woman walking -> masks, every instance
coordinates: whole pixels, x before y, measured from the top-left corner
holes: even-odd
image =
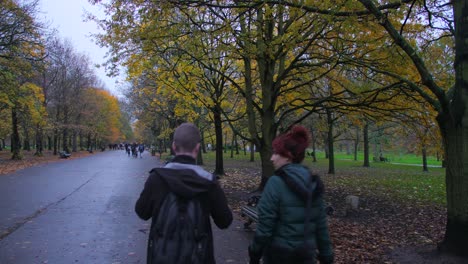
[[[317,259],[322,263],[333,263],[333,252],[326,219],[325,205],[323,200],[324,186],[318,175],[311,174],[310,170],[301,164],[305,156],[305,151],[310,142],[310,132],[302,126],[294,126],[290,131],[275,138],[273,142],[273,153],[271,160],[275,169],[275,173],[267,182],[257,207],[259,218],[254,238],[248,250],[251,264],[259,263],[262,257],[265,264],[286,263],[316,263]]]

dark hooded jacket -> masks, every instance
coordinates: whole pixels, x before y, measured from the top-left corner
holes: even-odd
[[[224,193],[214,175],[195,165],[195,160],[191,156],[177,156],[164,167],[152,169],[138,200],[135,206],[135,210],[140,219],[147,220],[151,218],[156,219],[163,201],[167,194],[171,192],[179,196],[186,198],[200,197],[201,202],[204,212],[208,221],[206,221],[210,239],[206,254],[207,258],[205,264],[215,263],[214,255],[212,234],[210,216],[212,217],[213,221],[219,228],[224,229],[228,227],[232,223],[233,217]],[[151,262],[151,248],[148,247],[147,263]]]
[[[257,206],[259,216],[259,220],[253,242],[250,246],[252,253],[258,255],[263,255],[264,263],[315,263],[316,257],[323,263],[333,263],[333,257],[332,246],[328,230],[323,193],[323,184],[318,176],[312,176],[308,168],[300,164],[292,163],[282,167],[268,180]],[[308,192],[306,187],[310,180],[316,188],[313,193],[311,207],[309,211],[309,221],[305,227],[306,212],[304,199],[301,195]],[[284,175],[294,182],[294,189],[284,180],[280,174]],[[318,257],[314,251],[318,251]],[[307,246],[303,247],[306,241]],[[305,230],[309,231],[305,235]]]

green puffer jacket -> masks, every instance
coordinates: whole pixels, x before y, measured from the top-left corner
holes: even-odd
[[[329,235],[325,210],[325,205],[323,199],[323,184],[320,182],[314,192],[309,225],[308,228],[309,232],[305,235],[304,219],[305,221],[305,203],[297,194],[286,185],[285,181],[277,175],[273,175],[268,181],[262,193],[261,198],[257,206],[259,218],[254,239],[250,247],[251,252],[256,252],[263,255],[264,263],[315,263],[315,258],[318,257],[321,263],[333,263],[333,253],[331,241]],[[308,168],[300,164],[291,163],[284,166],[280,169],[300,186],[305,190],[311,174]],[[305,250],[312,260],[305,261],[302,259],[291,259],[299,255],[293,250],[301,248],[304,244],[304,234],[308,241],[309,248]],[[313,248],[317,249],[319,254],[317,257]],[[317,176],[314,181],[321,181]],[[295,253],[288,254],[290,251]]]

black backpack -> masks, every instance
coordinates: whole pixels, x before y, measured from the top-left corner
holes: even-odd
[[[163,202],[159,211],[157,218],[153,224],[151,231],[150,240],[151,260],[147,263],[158,264],[165,264],[206,263],[205,259],[208,243],[208,239],[206,217],[204,216],[199,198],[187,199],[177,196],[171,192],[169,192]]]

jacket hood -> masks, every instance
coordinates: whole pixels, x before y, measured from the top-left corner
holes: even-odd
[[[282,167],[275,172],[275,174],[281,177],[280,175],[283,174],[287,175],[290,180],[291,180],[290,185],[293,185],[296,193],[297,193],[303,198],[307,196],[309,180],[315,187],[313,193],[314,197],[318,196],[323,195],[324,191],[324,187],[323,183],[318,175],[314,174],[310,171],[308,167],[302,165],[297,163],[291,163]]]
[[[173,161],[160,168],[153,169],[152,172],[159,174],[162,179],[166,182],[171,192],[172,192],[179,196],[186,198],[192,198],[197,195],[208,191],[215,185],[214,176],[199,166],[195,165],[195,161],[193,158],[176,156]]]
[[[306,167],[300,164],[295,163],[291,163],[284,166],[279,169],[280,170],[284,171],[287,175],[293,179],[299,184],[305,188],[306,188],[307,185],[309,180],[309,175],[311,174],[310,170]]]

